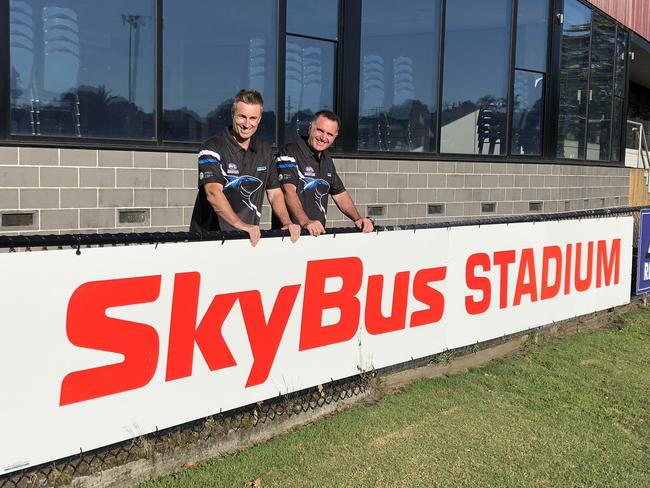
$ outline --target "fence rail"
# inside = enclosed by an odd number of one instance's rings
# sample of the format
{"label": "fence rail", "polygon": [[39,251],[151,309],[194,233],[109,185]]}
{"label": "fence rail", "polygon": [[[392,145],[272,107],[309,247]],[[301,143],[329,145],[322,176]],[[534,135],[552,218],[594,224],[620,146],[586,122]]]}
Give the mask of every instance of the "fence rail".
{"label": "fence rail", "polygon": [[[14,251],[20,248],[27,250],[46,250],[50,248],[78,248],[92,246],[106,246],[176,242],[219,241],[249,238],[245,232],[235,231],[220,231],[199,233],[183,232],[119,233],[94,234],[32,235],[0,235],[0,249],[8,249]],[[644,206],[617,207],[566,212],[520,215],[461,220],[399,226],[376,226],[376,232],[403,230],[434,229],[439,228],[531,222],[538,222],[590,218],[599,218],[618,215],[637,214]],[[288,231],[280,230],[261,230],[262,237],[289,237]],[[355,227],[327,228],[329,234],[343,234],[360,232]],[[305,230],[302,235],[308,235]]]}

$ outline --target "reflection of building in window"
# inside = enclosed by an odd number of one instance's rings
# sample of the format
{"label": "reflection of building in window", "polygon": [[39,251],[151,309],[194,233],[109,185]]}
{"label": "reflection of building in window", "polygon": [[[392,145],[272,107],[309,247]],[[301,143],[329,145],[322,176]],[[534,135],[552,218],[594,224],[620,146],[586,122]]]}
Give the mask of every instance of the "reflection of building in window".
{"label": "reflection of building in window", "polygon": [[43,91],[60,94],[76,88],[80,64],[79,34],[77,16],[75,12],[69,8],[53,7],[43,7],[44,33],[44,55]]}
{"label": "reflection of building in window", "polygon": [[249,40],[249,88],[259,91],[260,93],[264,93],[265,79],[265,40],[261,38],[255,38]]}
{"label": "reflection of building in window", "polygon": [[362,114],[366,116],[380,112],[384,110],[385,79],[384,60],[381,56],[375,55],[365,55],[363,58],[362,71],[362,103],[361,110]]}
{"label": "reflection of building in window", "polygon": [[286,48],[286,73],[285,80],[287,93],[286,98],[286,109],[287,119],[291,114],[299,109],[301,89],[302,87],[302,49],[300,45],[288,42]]}
{"label": "reflection of building in window", "polygon": [[415,90],[413,72],[413,61],[410,57],[400,56],[393,59],[393,76],[394,80],[393,85],[393,90],[394,94],[393,99],[393,105],[398,105],[408,100],[413,100],[415,97]]}
{"label": "reflection of building in window", "polygon": [[[81,136],[81,131],[79,119],[79,100],[76,93],[80,63],[79,31],[77,15],[71,8],[53,7],[43,7],[44,56],[44,69],[42,83],[42,91],[39,96],[44,110],[52,111],[57,124],[61,119],[55,112],[63,112],[64,118],[69,114],[75,134]],[[66,100],[63,95],[67,92],[73,93],[72,100]]]}
{"label": "reflection of building in window", "polygon": [[[33,135],[37,134],[34,116],[34,111],[31,106],[33,98],[32,91],[34,56],[34,36],[33,13],[32,7],[25,0],[15,0],[10,3],[10,48],[11,70],[11,98],[13,108],[29,106],[29,113],[21,109],[12,115],[12,120],[17,122],[29,114],[29,123]],[[20,125],[27,125],[26,120]]]}
{"label": "reflection of building in window", "polygon": [[322,108],[327,108],[328,103],[323,100],[323,48],[315,46],[309,46],[303,47],[296,43],[287,42],[286,51],[286,76],[285,119],[291,122],[292,131],[298,134],[303,130],[313,114]]}
{"label": "reflection of building in window", "polygon": [[[70,8],[47,6],[40,9],[41,17],[24,0],[11,1],[11,27],[12,99],[13,121],[23,127],[27,125],[24,114],[29,113],[29,124],[32,135],[39,135],[43,132],[65,133],[70,131],[80,136],[79,102],[76,92],[80,63],[80,49],[78,19],[76,12]],[[62,122],[70,128],[62,129]]]}
{"label": "reflection of building in window", "polygon": [[[387,69],[392,69],[392,77],[386,78],[386,69],[384,58],[378,55],[371,54],[363,56],[361,78],[362,91],[361,96],[359,129],[360,149],[420,151],[429,149],[430,113],[428,107],[416,99],[413,61],[411,57],[403,56],[392,57]],[[392,99],[385,100],[387,90]]]}
{"label": "reflection of building in window", "polygon": [[322,67],[323,63],[323,53],[321,47],[305,47],[303,50],[303,87],[302,98],[300,108],[303,110],[310,110],[315,113],[321,108],[323,71]]}

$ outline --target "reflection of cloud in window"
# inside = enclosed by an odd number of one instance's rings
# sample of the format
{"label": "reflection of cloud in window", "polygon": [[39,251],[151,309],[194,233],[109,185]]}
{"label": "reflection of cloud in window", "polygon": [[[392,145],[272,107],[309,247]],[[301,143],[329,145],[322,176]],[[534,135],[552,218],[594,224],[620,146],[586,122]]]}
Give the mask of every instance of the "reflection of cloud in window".
{"label": "reflection of cloud in window", "polygon": [[44,52],[45,56],[43,82],[43,90],[55,93],[62,93],[77,87],[80,62],[79,33],[77,15],[72,9],[57,7],[43,7],[44,35]]}
{"label": "reflection of cloud in window", "polygon": [[264,93],[265,79],[265,41],[261,38],[254,38],[249,40],[249,88],[259,91],[260,93]]}
{"label": "reflection of cloud in window", "polygon": [[384,104],[385,85],[384,74],[384,60],[381,56],[375,55],[364,55],[362,67],[362,98],[361,111],[363,115],[371,115],[383,110]]}

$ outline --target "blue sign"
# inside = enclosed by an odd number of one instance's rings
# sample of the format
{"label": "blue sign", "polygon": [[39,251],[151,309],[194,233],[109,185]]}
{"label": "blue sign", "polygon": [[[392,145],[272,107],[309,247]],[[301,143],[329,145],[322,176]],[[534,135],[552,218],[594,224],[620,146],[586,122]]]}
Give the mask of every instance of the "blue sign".
{"label": "blue sign", "polygon": [[637,264],[637,271],[636,294],[642,294],[650,292],[650,209],[644,209],[640,211],[639,228],[639,238]]}

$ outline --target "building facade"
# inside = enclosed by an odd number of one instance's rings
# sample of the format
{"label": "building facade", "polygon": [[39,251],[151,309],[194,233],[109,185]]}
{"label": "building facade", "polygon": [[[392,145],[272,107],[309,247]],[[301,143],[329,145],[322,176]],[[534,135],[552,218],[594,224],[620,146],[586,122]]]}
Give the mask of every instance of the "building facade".
{"label": "building facade", "polygon": [[[244,3],[221,0],[10,0],[0,5],[0,48],[4,62],[0,75],[0,234],[188,230],[197,185],[196,152],[200,142],[230,123],[231,98],[239,88],[257,88],[266,99],[259,134],[278,145],[303,134],[313,113],[323,108],[336,110],[343,120],[334,161],[358,207],[382,225],[404,225],[457,219],[621,206],[631,203],[630,187],[642,134],[650,129],[650,1],[512,0],[319,0],[248,0]],[[349,225],[335,207],[329,209],[328,226]],[[267,204],[263,224],[270,222]]]}

